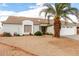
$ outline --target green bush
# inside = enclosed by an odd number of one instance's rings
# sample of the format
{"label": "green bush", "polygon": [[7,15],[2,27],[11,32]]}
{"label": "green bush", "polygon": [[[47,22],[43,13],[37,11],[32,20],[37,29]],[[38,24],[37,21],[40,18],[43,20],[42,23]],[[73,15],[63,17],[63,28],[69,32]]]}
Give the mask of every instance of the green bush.
{"label": "green bush", "polygon": [[42,32],[38,31],[33,35],[40,36],[44,35],[43,34]]}
{"label": "green bush", "polygon": [[5,32],[1,35],[4,37],[11,37],[13,35],[9,34],[11,33]]}

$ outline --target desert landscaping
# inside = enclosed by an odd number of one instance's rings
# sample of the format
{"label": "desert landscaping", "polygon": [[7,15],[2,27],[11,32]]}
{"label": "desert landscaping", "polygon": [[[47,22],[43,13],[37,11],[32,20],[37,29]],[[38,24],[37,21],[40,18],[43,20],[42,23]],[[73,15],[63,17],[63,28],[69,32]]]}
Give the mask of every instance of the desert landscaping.
{"label": "desert landscaping", "polygon": [[17,56],[24,55],[31,56],[33,55],[20,49],[6,44],[2,43],[0,43],[0,56],[7,56],[5,55],[10,56]]}
{"label": "desert landscaping", "polygon": [[70,56],[75,55],[77,55],[75,56],[79,55],[79,41],[78,40],[74,40],[63,37],[59,38],[56,38],[50,35],[45,35],[41,36],[22,36],[8,37],[0,37],[0,55],[1,55],[5,56],[3,55],[10,56],[51,56],[55,55],[53,56],[62,55],[72,55]]}

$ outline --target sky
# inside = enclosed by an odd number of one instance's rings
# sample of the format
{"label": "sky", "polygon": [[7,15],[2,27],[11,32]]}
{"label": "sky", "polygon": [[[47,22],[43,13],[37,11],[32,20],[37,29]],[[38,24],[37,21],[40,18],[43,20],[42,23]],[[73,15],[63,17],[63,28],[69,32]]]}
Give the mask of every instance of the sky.
{"label": "sky", "polygon": [[35,3],[0,3],[0,10],[7,11],[13,11],[17,12],[27,10],[31,9],[37,6]]}
{"label": "sky", "polygon": [[[36,8],[37,8],[41,5],[37,3],[0,3],[0,11],[11,11],[18,12],[22,11],[29,10]],[[73,3],[71,4],[73,8],[74,7],[75,7],[79,9],[79,3]]]}

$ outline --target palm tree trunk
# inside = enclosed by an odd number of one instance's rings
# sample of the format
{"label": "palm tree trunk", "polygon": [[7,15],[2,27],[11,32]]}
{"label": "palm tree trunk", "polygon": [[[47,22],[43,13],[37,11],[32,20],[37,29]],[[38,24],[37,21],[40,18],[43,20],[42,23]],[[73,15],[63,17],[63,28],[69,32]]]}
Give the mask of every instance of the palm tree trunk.
{"label": "palm tree trunk", "polygon": [[60,18],[61,17],[56,17],[54,20],[54,37],[60,37],[61,23]]}

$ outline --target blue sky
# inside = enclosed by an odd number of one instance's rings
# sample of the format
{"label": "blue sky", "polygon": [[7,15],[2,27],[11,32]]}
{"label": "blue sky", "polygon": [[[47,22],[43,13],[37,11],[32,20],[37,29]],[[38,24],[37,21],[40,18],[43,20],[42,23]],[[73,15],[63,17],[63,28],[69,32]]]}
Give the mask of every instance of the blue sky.
{"label": "blue sky", "polygon": [[[3,11],[15,11],[16,12],[28,10],[39,7],[40,6],[35,3],[0,3],[0,10]],[[75,7],[79,9],[79,3],[72,3],[72,7]]]}
{"label": "blue sky", "polygon": [[20,11],[22,11],[32,9],[31,6],[36,6],[36,4],[32,3],[11,3],[1,4],[0,2],[0,10],[7,11],[5,10],[10,11],[17,11],[15,12]]}

